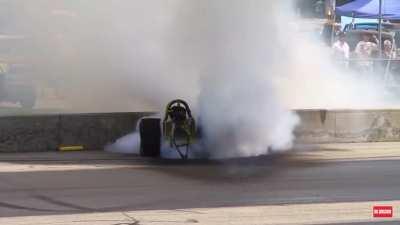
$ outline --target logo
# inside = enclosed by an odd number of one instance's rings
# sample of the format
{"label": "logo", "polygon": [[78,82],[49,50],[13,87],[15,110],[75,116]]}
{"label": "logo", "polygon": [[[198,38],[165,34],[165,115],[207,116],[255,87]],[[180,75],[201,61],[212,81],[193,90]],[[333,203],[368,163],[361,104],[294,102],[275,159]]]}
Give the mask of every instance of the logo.
{"label": "logo", "polygon": [[391,206],[374,206],[373,209],[373,217],[376,218],[392,218],[393,216],[393,207]]}

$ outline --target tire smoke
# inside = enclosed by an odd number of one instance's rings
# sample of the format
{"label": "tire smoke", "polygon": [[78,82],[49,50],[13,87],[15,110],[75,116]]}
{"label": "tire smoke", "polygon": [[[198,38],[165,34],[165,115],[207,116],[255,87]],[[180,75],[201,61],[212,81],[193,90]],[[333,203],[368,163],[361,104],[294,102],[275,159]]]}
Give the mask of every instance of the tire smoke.
{"label": "tire smoke", "polygon": [[[371,108],[382,107],[387,103],[384,88],[373,79],[368,79],[340,71],[330,63],[329,52],[302,34],[299,30],[301,20],[295,16],[292,0],[267,1],[259,0],[96,0],[96,2],[75,0],[37,0],[33,1],[9,0],[10,4],[16,9],[16,17],[9,17],[11,34],[21,34],[25,37],[23,51],[15,52],[27,63],[33,65],[32,79],[56,88],[66,99],[65,103],[70,112],[161,111],[171,99],[182,98],[189,102],[202,127],[205,147],[212,158],[256,156],[279,150],[289,149],[294,139],[293,131],[300,120],[290,109],[299,108]],[[118,142],[122,152],[129,152],[139,145],[135,134]]]}
{"label": "tire smoke", "polygon": [[225,0],[215,1],[208,0],[204,1],[181,1],[177,6],[177,12],[173,25],[168,54],[177,61],[178,66],[190,76],[198,78],[198,97],[190,100],[194,104],[203,135],[203,147],[211,158],[224,158],[256,156],[266,154],[273,150],[282,150],[289,149],[294,138],[293,129],[299,122],[297,116],[281,104],[272,83],[273,70],[281,53],[275,46],[277,37],[276,33],[277,27],[275,10],[279,9],[280,4],[267,4],[261,0],[242,1],[238,0]]}
{"label": "tire smoke", "polygon": [[316,41],[301,32],[302,20],[296,17],[292,1],[238,0],[201,0],[203,1],[187,0],[183,1],[174,1],[174,16],[171,20],[165,48],[166,57],[173,60],[169,62],[169,66],[178,68],[182,75],[177,77],[184,79],[189,77],[196,81],[195,85],[171,86],[195,95],[189,99],[200,122],[203,133],[203,147],[211,158],[224,158],[257,156],[276,151],[290,149],[294,139],[293,130],[300,121],[296,115],[288,109],[297,108],[374,108],[388,102],[383,86],[377,85],[376,80],[342,71],[334,65],[329,57],[329,49],[323,47]]}
{"label": "tire smoke", "polygon": [[195,65],[196,70],[200,72],[200,92],[197,110],[202,128],[205,147],[213,158],[239,157],[256,156],[266,154],[272,150],[280,150],[289,149],[294,138],[293,131],[298,122],[298,118],[281,103],[272,82],[272,77],[276,76],[273,69],[277,67],[277,61],[282,55],[278,44],[279,14],[284,4],[260,0],[243,1],[239,0],[221,0],[217,1],[208,0],[204,1],[185,1],[181,3],[181,13],[177,25],[181,39],[176,46],[185,57],[183,60],[189,65]]}

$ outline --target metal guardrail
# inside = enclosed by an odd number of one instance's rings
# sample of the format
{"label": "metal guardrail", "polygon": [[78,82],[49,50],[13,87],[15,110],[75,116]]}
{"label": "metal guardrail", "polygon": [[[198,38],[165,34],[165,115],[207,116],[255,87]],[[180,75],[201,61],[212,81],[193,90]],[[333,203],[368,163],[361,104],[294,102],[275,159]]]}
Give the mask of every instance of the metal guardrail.
{"label": "metal guardrail", "polygon": [[362,59],[358,58],[351,58],[349,59],[336,59],[335,61],[340,65],[344,65],[344,69],[355,71],[360,68],[360,66],[364,68],[365,65],[362,65],[362,62],[368,62],[367,67],[371,69],[366,71],[361,70],[359,73],[367,73],[371,75],[374,74],[382,77],[382,81],[386,83],[385,84],[389,86],[393,86],[394,82],[398,85],[400,80],[399,81],[400,75],[400,58],[393,59],[381,58],[366,58]]}

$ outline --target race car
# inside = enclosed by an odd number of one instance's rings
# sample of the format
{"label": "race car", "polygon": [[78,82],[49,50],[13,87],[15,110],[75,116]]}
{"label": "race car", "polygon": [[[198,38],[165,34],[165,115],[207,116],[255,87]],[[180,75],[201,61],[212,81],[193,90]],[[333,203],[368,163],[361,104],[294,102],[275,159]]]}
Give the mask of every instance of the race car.
{"label": "race car", "polygon": [[172,101],[167,105],[162,123],[161,122],[161,118],[142,118],[139,125],[140,139],[140,155],[146,157],[160,157],[161,151],[161,144],[166,142],[170,147],[176,150],[181,158],[185,160],[189,157],[190,146],[195,143],[198,134],[195,120],[187,103],[184,100],[178,99]]}

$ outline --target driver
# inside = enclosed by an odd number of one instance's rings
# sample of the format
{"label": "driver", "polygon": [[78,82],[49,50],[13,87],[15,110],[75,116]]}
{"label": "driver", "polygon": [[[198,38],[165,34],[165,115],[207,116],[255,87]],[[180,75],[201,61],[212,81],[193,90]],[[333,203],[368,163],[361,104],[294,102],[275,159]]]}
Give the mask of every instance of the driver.
{"label": "driver", "polygon": [[174,123],[181,124],[186,121],[187,118],[186,113],[187,113],[185,108],[181,106],[176,106],[172,107],[169,113],[169,115]]}

